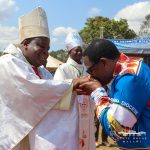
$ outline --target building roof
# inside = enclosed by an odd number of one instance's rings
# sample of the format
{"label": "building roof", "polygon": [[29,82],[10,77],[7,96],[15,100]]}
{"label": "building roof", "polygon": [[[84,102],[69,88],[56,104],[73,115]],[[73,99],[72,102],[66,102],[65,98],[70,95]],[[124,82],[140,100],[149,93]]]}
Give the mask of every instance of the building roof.
{"label": "building roof", "polygon": [[49,70],[54,70],[60,65],[64,63],[55,58],[50,55],[49,56],[47,59],[47,63],[46,68]]}

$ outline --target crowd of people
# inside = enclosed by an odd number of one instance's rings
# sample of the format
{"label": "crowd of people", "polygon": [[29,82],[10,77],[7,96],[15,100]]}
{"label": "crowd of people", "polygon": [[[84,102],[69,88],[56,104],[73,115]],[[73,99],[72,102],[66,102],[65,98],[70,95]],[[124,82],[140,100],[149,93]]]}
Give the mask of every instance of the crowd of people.
{"label": "crowd of people", "polygon": [[[47,61],[50,44],[50,40],[49,31],[46,13],[43,8],[39,7],[19,18],[19,32],[20,44],[11,44],[4,50],[3,54],[0,58],[0,71],[1,75],[0,86],[0,116],[0,150],[7,150],[11,149],[16,150],[95,150],[97,139],[94,134],[96,130],[94,122],[94,111],[98,120],[97,127],[100,123],[103,129],[102,134],[106,136],[102,139],[102,143],[107,146],[110,146],[107,140],[107,136],[111,137],[117,144],[120,149],[150,149],[150,119],[149,115],[150,111],[150,69],[141,59],[137,58],[129,57],[124,54],[119,52],[115,45],[111,41],[104,39],[94,39],[83,51],[82,44],[82,39],[78,33],[69,33],[66,38],[65,43],[68,54],[68,58],[67,62],[59,66],[56,71],[53,78],[49,71],[44,67]],[[98,126],[96,131],[100,130]]]}

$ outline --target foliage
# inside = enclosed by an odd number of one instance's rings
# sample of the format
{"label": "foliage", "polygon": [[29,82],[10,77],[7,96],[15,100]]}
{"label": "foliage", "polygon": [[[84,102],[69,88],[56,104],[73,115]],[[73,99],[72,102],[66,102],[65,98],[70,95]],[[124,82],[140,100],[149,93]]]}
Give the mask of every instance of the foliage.
{"label": "foliage", "polygon": [[146,16],[144,21],[143,22],[140,27],[139,36],[141,38],[150,38],[150,14]]}
{"label": "foliage", "polygon": [[49,54],[53,57],[63,62],[66,62],[67,58],[67,54],[65,50],[61,49],[57,51],[51,51]]}
{"label": "foliage", "polygon": [[0,56],[4,53],[1,51],[0,54]]}
{"label": "foliage", "polygon": [[[100,34],[103,34],[103,38],[110,39],[115,39],[113,38],[122,39],[131,39],[135,37],[136,37],[136,33],[131,29],[129,29],[129,26],[126,19],[121,19],[118,21],[104,17],[100,16],[96,16],[98,17],[88,18],[85,24],[85,27],[79,32],[82,38],[83,38],[84,44],[85,45],[92,41],[92,40],[96,38],[100,38]],[[103,26],[103,33],[101,33],[101,30]]]}

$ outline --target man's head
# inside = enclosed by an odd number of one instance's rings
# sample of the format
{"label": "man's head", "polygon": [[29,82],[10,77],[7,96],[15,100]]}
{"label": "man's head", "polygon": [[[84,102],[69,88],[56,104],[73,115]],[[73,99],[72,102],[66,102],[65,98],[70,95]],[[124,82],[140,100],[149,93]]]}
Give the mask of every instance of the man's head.
{"label": "man's head", "polygon": [[26,39],[23,41],[21,45],[23,54],[29,63],[34,66],[38,67],[42,65],[45,65],[48,57],[49,43],[49,39],[46,37],[38,37],[36,38],[32,38]]}
{"label": "man's head", "polygon": [[111,41],[103,39],[96,39],[88,46],[84,52],[83,57],[84,62],[87,67],[87,72],[93,76],[96,79],[100,81],[102,85],[105,85],[109,83],[113,77],[113,74],[114,68],[118,58],[119,58],[120,54],[118,50],[114,44]]}
{"label": "man's head", "polygon": [[82,40],[79,34],[77,33],[69,33],[66,38],[65,43],[68,53],[71,58],[78,63],[82,62],[81,61],[82,55]]}
{"label": "man's head", "polygon": [[21,51],[22,49],[23,54],[29,63],[34,66],[39,66],[44,65],[48,56],[49,45],[50,43],[49,32],[47,18],[45,11],[40,7],[38,7],[29,13],[19,18],[19,34],[21,46]]}
{"label": "man's head", "polygon": [[79,46],[73,48],[68,52],[70,57],[75,61],[78,63],[81,63],[82,55],[82,48]]}

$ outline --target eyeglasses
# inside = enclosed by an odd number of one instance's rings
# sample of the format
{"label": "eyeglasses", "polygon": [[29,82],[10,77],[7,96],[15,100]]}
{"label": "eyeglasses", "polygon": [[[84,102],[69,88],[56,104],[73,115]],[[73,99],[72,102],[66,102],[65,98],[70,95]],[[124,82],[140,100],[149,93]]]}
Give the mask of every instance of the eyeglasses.
{"label": "eyeglasses", "polygon": [[95,69],[95,65],[98,63],[95,63],[85,71],[89,74],[91,74]]}

